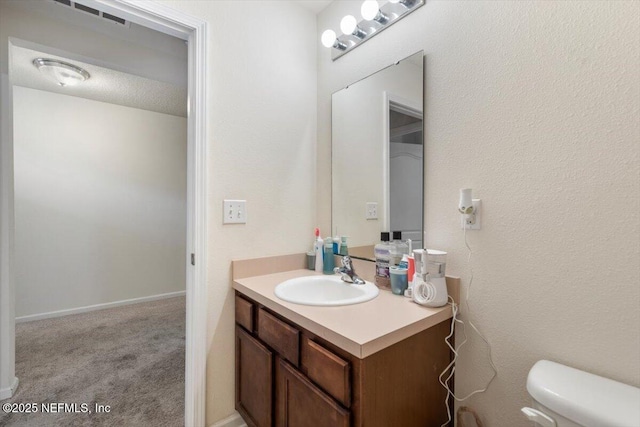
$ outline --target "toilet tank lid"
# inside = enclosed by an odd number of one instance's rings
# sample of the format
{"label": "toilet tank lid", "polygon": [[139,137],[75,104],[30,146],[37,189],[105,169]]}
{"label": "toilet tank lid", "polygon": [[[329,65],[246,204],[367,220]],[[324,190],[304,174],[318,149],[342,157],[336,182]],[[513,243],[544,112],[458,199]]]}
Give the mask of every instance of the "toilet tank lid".
{"label": "toilet tank lid", "polygon": [[583,426],[622,427],[640,426],[640,389],[635,387],[546,360],[541,360],[536,363],[529,372],[527,383],[527,389],[530,395],[539,403],[562,416]]}

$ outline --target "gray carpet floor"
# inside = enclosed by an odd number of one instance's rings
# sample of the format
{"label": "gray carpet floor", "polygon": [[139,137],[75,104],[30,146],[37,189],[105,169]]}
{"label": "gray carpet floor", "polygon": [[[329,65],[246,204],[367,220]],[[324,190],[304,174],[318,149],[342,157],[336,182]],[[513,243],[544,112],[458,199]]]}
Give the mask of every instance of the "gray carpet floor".
{"label": "gray carpet floor", "polygon": [[[185,297],[173,298],[57,318],[18,324],[16,328],[16,373],[20,381],[16,395],[2,403],[53,403],[76,403],[80,412],[80,404],[86,403],[91,413],[64,413],[7,414],[0,410],[0,426],[25,427],[74,426],[131,426],[176,427],[184,426]],[[94,413],[95,404],[110,405],[110,413]]]}

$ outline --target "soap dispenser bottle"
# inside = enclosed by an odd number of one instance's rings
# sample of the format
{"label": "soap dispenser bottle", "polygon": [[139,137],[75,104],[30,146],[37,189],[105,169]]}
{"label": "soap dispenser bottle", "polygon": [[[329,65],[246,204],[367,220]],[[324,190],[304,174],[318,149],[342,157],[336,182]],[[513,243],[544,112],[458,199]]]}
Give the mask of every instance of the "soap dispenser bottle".
{"label": "soap dispenser bottle", "polygon": [[347,244],[347,240],[348,236],[341,236],[341,240],[339,248],[339,254],[343,256],[345,256],[349,255],[348,250]]}

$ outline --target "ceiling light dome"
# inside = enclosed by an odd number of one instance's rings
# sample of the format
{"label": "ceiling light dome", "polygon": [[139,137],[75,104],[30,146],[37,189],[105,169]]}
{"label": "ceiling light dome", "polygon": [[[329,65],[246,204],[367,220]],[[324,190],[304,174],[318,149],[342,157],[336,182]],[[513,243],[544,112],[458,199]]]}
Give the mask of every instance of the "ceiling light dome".
{"label": "ceiling light dome", "polygon": [[33,61],[34,65],[48,78],[61,86],[72,86],[82,82],[90,78],[90,74],[85,70],[72,64],[55,59],[38,58]]}

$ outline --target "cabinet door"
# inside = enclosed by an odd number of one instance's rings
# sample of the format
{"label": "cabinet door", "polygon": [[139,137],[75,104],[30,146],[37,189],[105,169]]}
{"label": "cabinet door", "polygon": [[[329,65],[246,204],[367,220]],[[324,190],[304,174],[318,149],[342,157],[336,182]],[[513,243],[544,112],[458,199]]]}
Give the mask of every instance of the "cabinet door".
{"label": "cabinet door", "polygon": [[350,422],[350,413],[342,407],[335,401],[315,386],[304,376],[291,365],[278,357],[276,371],[276,427],[348,427]]}
{"label": "cabinet door", "polygon": [[236,325],[236,408],[251,427],[272,427],[272,416],[273,400],[272,386],[273,376],[273,355],[265,346],[245,332],[242,328]]}

